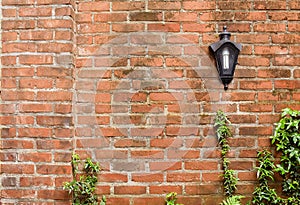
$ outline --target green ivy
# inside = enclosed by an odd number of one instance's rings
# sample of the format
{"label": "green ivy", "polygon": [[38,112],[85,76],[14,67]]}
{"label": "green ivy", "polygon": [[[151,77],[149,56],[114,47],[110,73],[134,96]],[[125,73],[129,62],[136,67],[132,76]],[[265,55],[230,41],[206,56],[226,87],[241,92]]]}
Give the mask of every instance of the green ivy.
{"label": "green ivy", "polygon": [[[96,184],[98,180],[97,175],[100,171],[100,167],[98,163],[93,163],[91,159],[87,158],[84,162],[81,161],[79,155],[74,153],[71,160],[73,179],[71,182],[65,182],[64,185],[64,189],[69,191],[69,194],[73,195],[72,196],[72,205],[98,205],[98,198],[96,194],[94,193],[96,188]],[[104,195],[99,205],[105,205],[106,203],[106,199]],[[83,166],[83,170],[79,171],[79,167],[81,165]]]}
{"label": "green ivy", "polygon": [[288,199],[287,198],[288,204],[300,204],[300,131],[299,127],[300,123],[300,111],[293,110],[289,108],[283,110],[280,121],[277,123],[274,134],[271,138],[272,142],[276,147],[276,151],[281,153],[280,159],[280,163],[275,170],[283,177],[283,192],[287,195]]}
{"label": "green ivy", "polygon": [[233,136],[228,125],[230,122],[226,116],[223,111],[218,111],[216,116],[215,123],[214,125],[216,129],[216,133],[219,143],[221,147],[222,162],[224,172],[223,177],[223,182],[225,195],[230,197],[233,196],[233,195],[237,188],[236,185],[238,181],[238,179],[236,176],[236,172],[233,170],[229,169],[229,166],[230,162],[226,156],[229,151],[230,151],[230,147],[228,142],[228,138]]}
{"label": "green ivy", "polygon": [[224,200],[223,201],[221,204],[222,205],[241,205],[241,199],[245,197],[243,196],[236,195],[229,197]]}
{"label": "green ivy", "polygon": [[182,205],[184,204],[179,204],[175,203],[177,202],[177,193],[175,192],[171,192],[167,194],[166,197],[166,205]]}
{"label": "green ivy", "polygon": [[232,136],[232,134],[230,129],[227,125],[231,123],[230,122],[226,116],[223,111],[218,111],[216,117],[214,126],[215,126],[217,138],[221,147],[222,164],[224,172],[222,175],[223,179],[224,193],[227,198],[222,201],[221,205],[241,205],[241,199],[245,197],[241,196],[234,195],[234,193],[237,189],[236,184],[237,186],[238,179],[236,176],[236,172],[233,170],[229,169],[230,162],[228,158],[226,156],[231,149],[227,139]]}
{"label": "green ivy", "polygon": [[277,205],[284,204],[284,200],[280,198],[277,194],[275,189],[270,188],[269,183],[269,181],[274,181],[274,169],[276,168],[274,164],[274,160],[273,156],[271,152],[267,150],[263,150],[257,153],[259,166],[255,169],[257,169],[257,177],[259,182],[253,194],[253,198],[252,202],[253,204],[266,205]]}

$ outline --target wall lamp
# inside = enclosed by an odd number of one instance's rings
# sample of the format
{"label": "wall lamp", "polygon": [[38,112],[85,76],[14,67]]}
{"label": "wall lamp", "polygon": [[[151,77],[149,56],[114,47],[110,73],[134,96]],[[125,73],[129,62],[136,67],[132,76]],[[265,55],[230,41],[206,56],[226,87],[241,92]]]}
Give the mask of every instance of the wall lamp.
{"label": "wall lamp", "polygon": [[237,62],[238,56],[242,48],[242,44],[236,43],[230,40],[230,38],[231,34],[227,31],[227,27],[225,25],[223,28],[223,32],[218,36],[220,36],[220,40],[219,41],[214,43],[209,46],[211,52],[213,52],[216,62],[217,69],[221,80],[224,85],[224,90],[228,90],[228,85],[233,79],[235,69]]}

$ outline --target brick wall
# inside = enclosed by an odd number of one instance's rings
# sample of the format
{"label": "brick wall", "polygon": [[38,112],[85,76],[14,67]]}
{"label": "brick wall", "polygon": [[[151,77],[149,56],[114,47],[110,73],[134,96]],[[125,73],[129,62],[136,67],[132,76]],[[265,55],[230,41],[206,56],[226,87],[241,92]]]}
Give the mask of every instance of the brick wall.
{"label": "brick wall", "polygon": [[[107,195],[108,204],[140,205],[145,204],[163,204],[165,194],[172,191],[177,192],[181,202],[187,205],[216,204],[223,198],[220,175],[221,171],[220,153],[213,130],[213,120],[218,109],[225,111],[232,123],[234,138],[229,141],[233,149],[230,154],[231,168],[237,170],[240,179],[238,192],[250,197],[255,184],[256,174],[254,169],[257,149],[269,146],[268,136],[272,134],[274,122],[278,120],[281,109],[287,107],[300,109],[300,72],[299,25],[300,5],[297,0],[244,1],[202,0],[161,1],[147,0],[138,1],[120,0],[109,1],[33,0],[2,0],[2,49],[0,122],[1,126],[1,204],[68,204],[68,195],[62,188],[62,183],[71,179],[70,155],[74,150],[84,157],[90,157],[101,164],[102,168],[96,193]],[[226,93],[219,81],[213,59],[208,53],[208,46],[217,40],[223,25],[227,25],[233,40],[243,44],[234,80]]]}

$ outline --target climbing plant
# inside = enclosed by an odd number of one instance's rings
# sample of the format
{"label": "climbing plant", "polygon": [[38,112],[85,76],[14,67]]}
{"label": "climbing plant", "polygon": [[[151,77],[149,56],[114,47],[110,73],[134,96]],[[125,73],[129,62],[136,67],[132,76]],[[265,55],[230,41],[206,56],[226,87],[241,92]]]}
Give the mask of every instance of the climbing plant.
{"label": "climbing plant", "polygon": [[276,170],[283,178],[283,183],[282,188],[283,192],[287,195],[287,204],[300,204],[300,126],[300,111],[293,110],[289,108],[283,110],[280,121],[277,123],[274,134],[271,138],[272,142],[276,147],[276,151],[281,152],[280,160],[280,164],[278,164]]}
{"label": "climbing plant", "polygon": [[[80,160],[79,155],[74,153],[71,160],[73,179],[71,182],[64,182],[64,189],[69,191],[72,196],[72,205],[98,205],[98,198],[95,192],[97,180],[97,175],[100,171],[100,167],[98,163],[94,163],[89,157],[84,161]],[[106,199],[104,195],[99,205],[106,205]],[[83,166],[82,170],[79,170],[80,166]]]}
{"label": "climbing plant", "polygon": [[252,202],[253,204],[266,205],[276,205],[283,204],[284,200],[279,197],[275,189],[270,188],[269,181],[273,182],[274,180],[274,171],[276,167],[274,163],[274,158],[271,152],[267,150],[263,150],[258,152],[258,162],[259,166],[256,168],[257,170],[258,185],[256,187],[253,193],[253,198]]}
{"label": "climbing plant", "polygon": [[166,205],[182,205],[184,204],[179,204],[175,203],[177,202],[177,193],[175,192],[171,192],[166,195],[166,199],[165,202],[166,200]]}
{"label": "climbing plant", "polygon": [[244,198],[241,196],[235,196],[234,193],[237,189],[236,184],[237,186],[238,178],[236,177],[236,173],[233,169],[229,169],[230,162],[228,158],[226,157],[231,148],[228,142],[228,138],[233,136],[232,135],[231,131],[228,125],[230,122],[226,116],[223,111],[218,111],[216,117],[214,127],[215,125],[216,133],[221,149],[222,165],[224,173],[222,174],[223,178],[223,183],[225,196],[228,197],[220,204],[224,205],[233,204],[239,205],[240,203],[241,198]]}

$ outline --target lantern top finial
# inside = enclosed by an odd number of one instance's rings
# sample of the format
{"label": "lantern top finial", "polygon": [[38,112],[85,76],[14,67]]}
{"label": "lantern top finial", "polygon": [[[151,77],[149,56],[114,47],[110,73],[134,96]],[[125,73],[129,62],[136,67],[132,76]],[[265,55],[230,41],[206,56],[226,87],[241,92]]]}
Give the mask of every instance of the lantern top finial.
{"label": "lantern top finial", "polygon": [[230,40],[231,33],[227,31],[227,26],[225,26],[227,25],[223,26],[223,32],[218,36],[220,36],[220,40],[224,39],[229,40]]}

